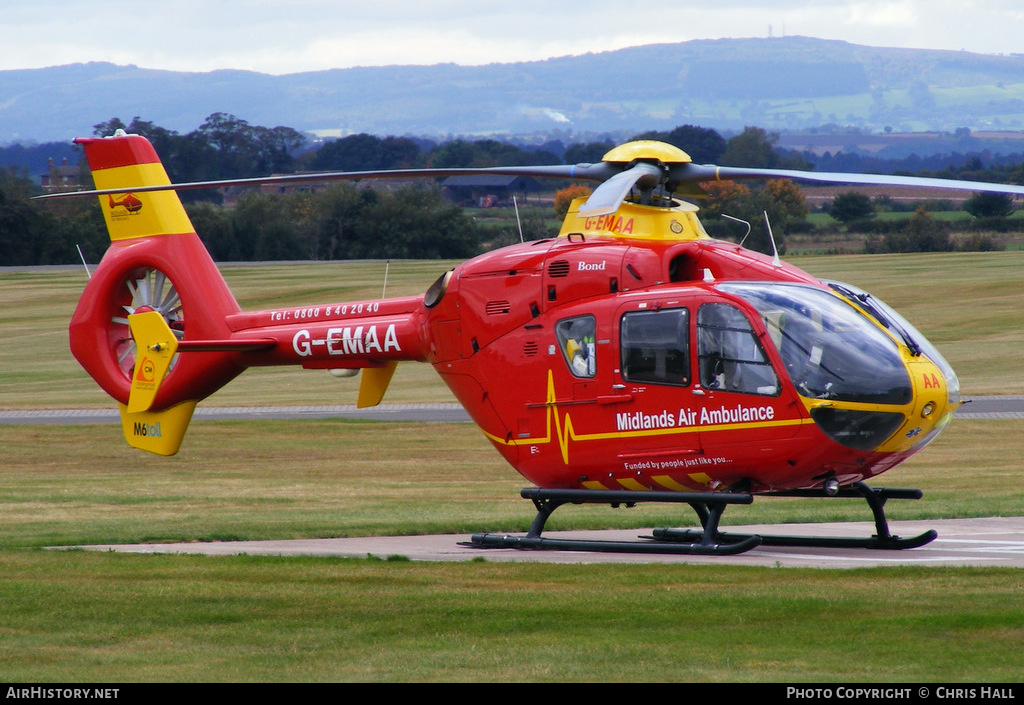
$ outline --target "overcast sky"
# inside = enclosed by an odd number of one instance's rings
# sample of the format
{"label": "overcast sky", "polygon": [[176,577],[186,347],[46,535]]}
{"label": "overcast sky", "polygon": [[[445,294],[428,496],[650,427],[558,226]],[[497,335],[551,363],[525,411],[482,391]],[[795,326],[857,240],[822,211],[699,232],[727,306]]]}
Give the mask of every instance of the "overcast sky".
{"label": "overcast sky", "polygon": [[636,2],[617,0],[486,2],[482,0],[359,0],[152,0],[99,3],[94,0],[35,0],[0,9],[0,70],[44,67],[78,62],[103,61],[160,69],[198,71],[232,68],[279,74],[356,66],[453,63],[470,65],[535,60],[649,44],[704,39],[803,35],[877,46],[961,50],[993,54],[1024,52],[1024,0],[732,0]]}

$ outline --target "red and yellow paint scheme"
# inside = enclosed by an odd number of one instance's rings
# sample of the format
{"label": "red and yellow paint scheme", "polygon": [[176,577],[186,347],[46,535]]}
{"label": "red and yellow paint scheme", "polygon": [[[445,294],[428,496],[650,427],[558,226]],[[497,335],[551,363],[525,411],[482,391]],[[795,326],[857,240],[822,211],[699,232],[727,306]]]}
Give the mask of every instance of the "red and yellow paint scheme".
{"label": "red and yellow paint scheme", "polygon": [[[923,448],[947,425],[960,401],[956,376],[934,347],[886,304],[849,285],[824,282],[775,258],[708,237],[696,215],[697,207],[651,187],[674,169],[695,168],[683,151],[658,143],[632,143],[612,150],[600,166],[602,185],[588,200],[575,201],[557,237],[515,245],[478,256],[442,274],[423,296],[319,304],[260,311],[242,311],[198,238],[149,141],[122,133],[110,138],[82,139],[112,240],[110,248],[87,286],[69,327],[72,352],[85,369],[120,406],[125,437],[131,445],[163,455],[177,452],[196,404],[251,366],[296,365],[312,369],[362,371],[358,406],[380,403],[398,362],[431,363],[498,452],[531,483],[547,489],[717,492],[741,486],[754,493],[851,485],[885,472]],[[763,177],[769,173],[704,167],[697,178]]]}
{"label": "red and yellow paint scheme", "polygon": [[[143,137],[129,136],[82,140],[98,189],[136,188],[121,198],[100,199],[113,242],[73,315],[69,335],[74,356],[121,406],[128,443],[166,455],[177,451],[194,406],[251,365],[300,365],[307,368],[362,370],[359,406],[378,404],[398,361],[430,362],[500,453],[529,480],[542,487],[610,489],[707,490],[747,480],[763,490],[813,487],[831,475],[844,484],[878,475],[920,449],[946,424],[957,406],[957,382],[951,370],[918,333],[906,340],[880,322],[887,315],[863,305],[849,288],[833,289],[802,271],[755,252],[708,238],[689,203],[643,204],[624,202],[612,213],[584,217],[575,202],[557,238],[517,245],[479,256],[448,272],[423,296],[242,312],[205,250],[174,191],[138,193],[138,187],[170,183],[152,147]],[[844,390],[807,389],[792,369],[801,362],[821,375],[843,344],[869,344],[881,349],[837,359],[832,385]],[[882,389],[859,388],[877,381],[881,357],[889,359]],[[798,334],[795,338],[797,310],[818,306]],[[831,321],[819,298],[846,314]],[[828,327],[846,327],[841,336],[828,339]]]}

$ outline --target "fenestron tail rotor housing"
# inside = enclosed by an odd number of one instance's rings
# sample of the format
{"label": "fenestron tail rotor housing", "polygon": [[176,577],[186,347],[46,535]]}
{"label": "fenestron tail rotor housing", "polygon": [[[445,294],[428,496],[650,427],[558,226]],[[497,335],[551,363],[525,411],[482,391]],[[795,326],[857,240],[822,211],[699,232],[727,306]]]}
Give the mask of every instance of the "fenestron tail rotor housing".
{"label": "fenestron tail rotor housing", "polygon": [[136,344],[130,333],[128,316],[142,310],[155,310],[163,316],[179,340],[184,337],[184,315],[179,295],[174,284],[165,273],[155,268],[145,268],[137,271],[126,279],[116,301],[111,302],[113,309],[109,324],[109,335],[118,366],[129,380],[135,367],[137,351]]}

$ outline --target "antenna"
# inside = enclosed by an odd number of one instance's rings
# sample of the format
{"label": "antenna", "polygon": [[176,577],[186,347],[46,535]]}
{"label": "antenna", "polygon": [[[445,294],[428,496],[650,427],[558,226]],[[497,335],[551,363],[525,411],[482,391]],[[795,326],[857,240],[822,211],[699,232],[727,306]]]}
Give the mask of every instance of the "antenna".
{"label": "antenna", "polygon": [[516,217],[520,238],[520,242],[523,243],[524,241],[522,228],[517,203],[516,197],[513,193],[513,201]]}
{"label": "antenna", "polygon": [[87,278],[91,278],[91,273],[81,248],[77,243],[76,246],[76,250],[77,250],[86,272]]}
{"label": "antenna", "polygon": [[732,221],[744,224],[748,228],[742,239],[740,241],[738,245],[742,247],[746,239],[750,234],[752,229],[751,224],[747,221],[722,213],[721,216]]}
{"label": "antenna", "polygon": [[384,277],[384,281],[381,299],[386,297],[386,290],[388,275],[389,270],[390,260],[386,260],[386,265]]}
{"label": "antenna", "polygon": [[763,210],[763,213],[769,237],[772,245],[773,255],[772,265],[776,267],[781,267],[781,262],[774,237],[767,212]]}

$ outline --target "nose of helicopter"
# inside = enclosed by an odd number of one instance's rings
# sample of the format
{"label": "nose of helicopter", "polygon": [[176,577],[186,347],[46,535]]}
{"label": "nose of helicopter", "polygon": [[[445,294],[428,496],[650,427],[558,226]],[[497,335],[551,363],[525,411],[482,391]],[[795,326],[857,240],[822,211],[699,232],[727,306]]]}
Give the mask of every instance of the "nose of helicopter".
{"label": "nose of helicopter", "polygon": [[913,356],[907,353],[904,362],[910,381],[910,394],[903,404],[869,404],[833,399],[803,399],[809,413],[821,430],[838,443],[852,448],[905,458],[927,445],[948,425],[960,403],[958,381],[949,366],[937,364],[922,355]]}
{"label": "nose of helicopter", "polygon": [[847,285],[832,285],[834,292],[805,286],[762,283],[722,284],[719,289],[743,298],[755,308],[779,354],[784,368],[813,421],[828,438],[847,448],[896,456],[897,460],[925,446],[948,424],[959,403],[959,383],[949,364],[926,338],[883,302]]}
{"label": "nose of helicopter", "polygon": [[947,365],[939,365],[921,354],[906,361],[913,388],[913,400],[907,405],[904,424],[884,443],[877,449],[881,452],[898,452],[916,451],[929,443],[948,425],[960,404],[959,393],[959,383],[955,374]]}

